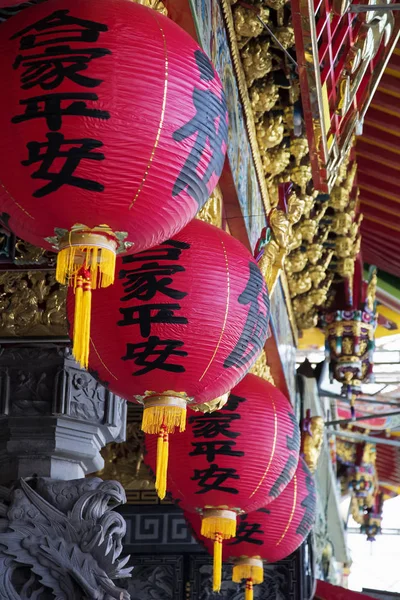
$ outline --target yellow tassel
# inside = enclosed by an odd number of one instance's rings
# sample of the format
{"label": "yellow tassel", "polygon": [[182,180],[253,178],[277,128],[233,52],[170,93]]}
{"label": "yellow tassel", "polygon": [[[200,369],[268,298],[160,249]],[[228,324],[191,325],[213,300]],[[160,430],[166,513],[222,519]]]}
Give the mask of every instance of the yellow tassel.
{"label": "yellow tassel", "polygon": [[[237,562],[239,563],[234,565],[233,569],[232,580],[236,583],[240,583],[243,579],[247,580],[251,579],[254,584],[259,584],[263,583],[264,577],[264,572],[262,562],[259,560],[250,560],[246,563],[245,559],[242,559]],[[260,565],[254,564],[257,561]]]}
{"label": "yellow tassel", "polygon": [[116,252],[112,249],[88,245],[68,245],[59,251],[57,258],[56,280],[63,285],[68,283],[76,288],[76,281],[80,270],[84,264],[90,273],[91,283],[92,290],[101,287],[107,287],[114,284],[116,260]]}
{"label": "yellow tassel", "polygon": [[156,477],[155,487],[161,500],[165,498],[167,487],[168,457],[169,459],[169,435],[165,427],[162,426],[162,430],[159,434],[157,445],[157,454]]}
{"label": "yellow tassel", "polygon": [[249,578],[246,582],[245,593],[245,600],[253,600],[254,597],[253,592],[253,581],[250,579]]}
{"label": "yellow tassel", "polygon": [[222,546],[223,540],[222,536],[218,533],[215,534],[214,543],[213,568],[213,592],[220,592],[222,579]]}
{"label": "yellow tassel", "polygon": [[91,287],[90,276],[88,272],[84,269],[84,275],[77,277],[75,300],[74,330],[73,339],[73,355],[77,361],[82,367],[87,368],[89,356],[90,333],[91,313]]}
{"label": "yellow tassel", "polygon": [[186,425],[186,405],[185,407],[162,405],[146,407],[145,403],[142,421],[142,429],[145,433],[152,434],[156,434],[160,433],[162,427],[166,428],[167,433],[174,433],[176,427],[181,432],[185,431]]}
{"label": "yellow tassel", "polygon": [[[214,539],[215,534],[217,533],[222,536],[222,539],[228,539],[236,535],[236,516],[233,511],[215,510],[205,511],[202,519],[201,534],[210,539]],[[225,513],[231,513],[228,517],[224,516]]]}

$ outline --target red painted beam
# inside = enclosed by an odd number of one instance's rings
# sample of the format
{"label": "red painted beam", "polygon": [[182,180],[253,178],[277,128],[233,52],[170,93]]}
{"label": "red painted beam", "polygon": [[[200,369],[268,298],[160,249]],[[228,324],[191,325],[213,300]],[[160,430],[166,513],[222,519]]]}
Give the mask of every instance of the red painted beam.
{"label": "red painted beam", "polygon": [[400,138],[397,136],[376,127],[366,119],[363,131],[363,135],[361,139],[365,139],[369,141],[377,144],[389,150],[400,151]]}
{"label": "red painted beam", "polygon": [[395,169],[387,164],[378,163],[374,160],[362,157],[357,160],[358,166],[357,175],[359,185],[362,180],[362,175],[364,174],[368,176],[372,173],[381,181],[385,181],[396,188],[400,189],[400,177],[399,170]]}

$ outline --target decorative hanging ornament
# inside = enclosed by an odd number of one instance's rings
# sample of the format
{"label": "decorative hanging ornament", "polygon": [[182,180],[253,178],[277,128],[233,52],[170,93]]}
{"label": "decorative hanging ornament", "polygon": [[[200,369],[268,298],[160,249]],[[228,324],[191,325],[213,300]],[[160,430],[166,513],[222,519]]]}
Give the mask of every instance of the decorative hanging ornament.
{"label": "decorative hanging ornament", "polygon": [[[145,432],[159,435],[159,463],[157,471],[157,487],[160,497],[164,497],[169,434],[185,428],[187,403],[202,404],[224,395],[241,379],[257,358],[267,339],[269,316],[269,298],[262,275],[248,250],[233,237],[213,226],[198,220],[194,220],[171,240],[144,252],[119,258],[117,262],[118,278],[115,285],[104,290],[93,298],[92,313],[90,370],[115,393],[127,399],[141,401],[144,406],[142,428]],[[73,295],[70,291],[67,304],[68,318],[73,321]]]}
{"label": "decorative hanging ornament", "polygon": [[0,79],[7,82],[7,93],[0,98],[0,214],[14,233],[33,244],[59,252],[56,277],[61,284],[69,283],[77,293],[77,320],[74,356],[87,367],[90,317],[90,295],[93,288],[110,286],[114,279],[116,254],[142,251],[162,242],[182,229],[201,208],[214,188],[222,171],[227,143],[227,110],[220,81],[207,57],[190,36],[168,18],[129,0],[49,0],[25,9],[2,24]]}
{"label": "decorative hanging ornament", "polygon": [[[306,538],[314,524],[316,507],[316,500],[314,479],[304,460],[300,458],[296,472],[292,479],[282,493],[266,507],[249,514],[239,516],[236,536],[224,545],[223,558],[224,562],[233,562],[233,582],[240,583],[245,579],[245,600],[253,600],[253,593],[254,585],[262,584],[264,577],[264,562],[273,563],[284,559],[297,549]],[[210,540],[201,537],[201,517],[185,512],[185,517],[192,527],[194,535],[206,548],[212,554],[213,548]]]}
{"label": "decorative hanging ornament", "polygon": [[[235,536],[237,516],[257,509],[271,502],[281,494],[295,473],[298,462],[300,439],[299,427],[290,404],[284,395],[270,383],[250,373],[231,392],[228,403],[217,412],[203,415],[195,413],[188,418],[188,427],[185,433],[175,437],[170,449],[170,465],[168,475],[168,489],[183,509],[199,513],[201,517],[201,534],[214,542],[214,569],[213,590],[219,591],[221,584],[222,542]],[[151,437],[146,436],[146,448],[148,452],[144,460],[155,470],[156,458],[156,447]]]}

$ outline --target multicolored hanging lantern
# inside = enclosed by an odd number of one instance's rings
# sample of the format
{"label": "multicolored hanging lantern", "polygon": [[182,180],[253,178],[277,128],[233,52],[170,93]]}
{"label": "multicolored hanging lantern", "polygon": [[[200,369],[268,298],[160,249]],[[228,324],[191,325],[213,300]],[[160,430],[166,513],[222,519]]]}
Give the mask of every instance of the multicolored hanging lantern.
{"label": "multicolored hanging lantern", "polygon": [[[239,516],[236,536],[224,545],[223,556],[224,562],[233,562],[233,581],[239,583],[244,579],[246,583],[245,600],[253,600],[253,585],[263,584],[265,562],[272,563],[284,559],[297,549],[306,538],[314,524],[316,508],[316,500],[314,479],[304,460],[300,458],[296,472],[292,479],[282,493],[266,507],[249,514]],[[201,520],[198,515],[186,513],[185,517],[192,527],[195,537],[201,541],[211,554],[213,549],[210,540],[200,538]]]}
{"label": "multicolored hanging lantern", "polygon": [[227,143],[227,110],[220,81],[207,57],[190,36],[168,18],[129,0],[79,0],[51,0],[25,9],[2,24],[0,79],[7,82],[7,93],[0,98],[0,214],[15,234],[36,245],[59,252],[56,277],[60,283],[69,283],[77,292],[77,326],[82,334],[75,339],[74,354],[83,366],[87,366],[91,289],[113,284],[117,253],[139,252],[162,242],[183,228],[204,204],[217,182],[223,167]]}
{"label": "multicolored hanging lantern", "polygon": [[361,383],[372,381],[373,355],[375,346],[374,337],[377,324],[376,301],[376,289],[377,281],[376,268],[371,268],[368,285],[364,282],[360,282],[360,300],[353,303],[354,307],[344,310],[338,310],[324,315],[323,322],[326,339],[326,350],[330,360],[330,372],[331,380],[335,379],[342,384],[342,395],[346,396],[350,402],[352,418],[355,418],[355,402],[357,397],[361,392]]}
{"label": "multicolored hanging lantern", "polygon": [[[221,584],[222,542],[235,536],[237,515],[255,510],[271,502],[281,494],[292,478],[297,467],[300,441],[300,430],[290,403],[282,393],[270,383],[250,373],[232,390],[228,403],[217,412],[203,415],[193,413],[188,420],[188,427],[185,433],[175,437],[170,449],[170,466],[168,476],[168,490],[184,510],[201,514],[201,535],[211,540],[214,545],[214,572],[213,589],[218,592]],[[146,436],[146,448],[148,452],[144,460],[155,470],[156,458],[156,447],[151,437]]]}
{"label": "multicolored hanging lantern", "polygon": [[[185,429],[187,403],[204,404],[226,393],[241,379],[258,357],[267,338],[269,318],[269,298],[262,275],[250,253],[239,241],[217,228],[198,220],[194,220],[171,240],[144,252],[120,258],[117,262],[118,278],[115,285],[104,290],[94,298],[92,309],[91,353],[89,367],[113,392],[127,399],[140,401],[144,404],[143,431],[159,436],[159,466],[157,482],[160,497],[165,496],[165,479],[169,433]],[[71,291],[67,301],[69,320],[73,321],[73,295]]]}

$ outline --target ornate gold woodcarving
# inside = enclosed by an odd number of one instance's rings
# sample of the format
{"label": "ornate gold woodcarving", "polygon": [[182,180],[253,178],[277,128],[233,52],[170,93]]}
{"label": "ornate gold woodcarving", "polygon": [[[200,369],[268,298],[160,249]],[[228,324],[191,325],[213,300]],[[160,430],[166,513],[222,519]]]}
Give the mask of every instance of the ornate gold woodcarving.
{"label": "ornate gold woodcarving", "polygon": [[[262,34],[264,29],[262,24],[257,17],[256,13],[253,11],[240,5],[238,5],[233,12],[234,24],[239,44],[242,37],[246,39],[257,37]],[[261,6],[259,15],[262,20],[267,21],[269,20],[269,9]]]}
{"label": "ornate gold woodcarving", "polygon": [[27,265],[31,266],[35,265],[46,265],[46,267],[55,267],[56,261],[56,255],[42,248],[37,247],[23,240],[18,238],[15,245],[15,257],[14,261],[17,266]]}
{"label": "ornate gold woodcarving", "polygon": [[194,412],[212,413],[223,408],[228,401],[229,397],[229,393],[227,393],[211,401],[201,404],[191,404],[191,410],[196,411]]}
{"label": "ornate gold woodcarving", "polygon": [[242,63],[246,78],[247,86],[251,87],[256,80],[262,78],[273,70],[273,56],[269,51],[269,43],[267,42],[262,43],[255,41],[250,41],[241,52]]}
{"label": "ornate gold woodcarving", "polygon": [[162,14],[168,17],[168,13],[167,9],[161,0],[132,0],[135,2],[142,5],[153,9]]}
{"label": "ornate gold woodcarving", "polygon": [[109,444],[103,448],[102,453],[105,462],[105,466],[97,475],[105,480],[109,478],[119,481],[127,491],[134,490],[147,490],[154,489],[154,479],[145,465],[143,461],[144,451],[144,433],[141,431],[139,422],[132,422],[127,424],[126,442]]}
{"label": "ornate gold woodcarving", "polygon": [[269,365],[267,363],[265,351],[263,350],[257,360],[254,364],[250,370],[250,374],[251,373],[259,377],[264,379],[270,383],[275,385],[273,377],[271,373]]}
{"label": "ornate gold woodcarving", "polygon": [[66,302],[66,288],[58,284],[55,279],[55,273],[36,270],[30,271],[12,271],[0,272],[0,337],[6,337],[67,336],[67,326],[65,306]]}
{"label": "ornate gold woodcarving", "polygon": [[222,224],[222,203],[223,199],[220,187],[217,185],[210,197],[203,207],[199,212],[197,218],[201,220],[221,228]]}
{"label": "ornate gold woodcarving", "polygon": [[315,416],[305,419],[305,426],[302,433],[301,440],[301,450],[305,460],[311,472],[315,473],[321,451],[324,438],[324,431],[325,427],[323,417]]}

